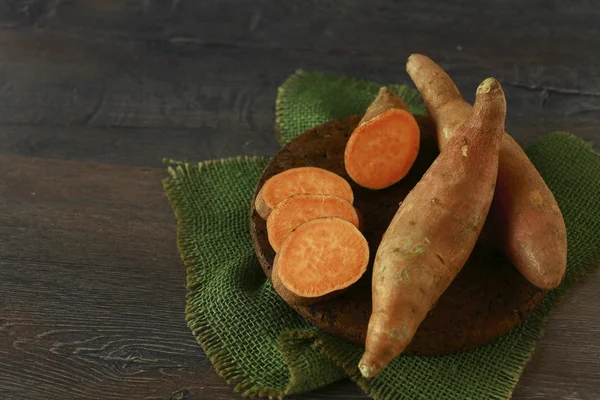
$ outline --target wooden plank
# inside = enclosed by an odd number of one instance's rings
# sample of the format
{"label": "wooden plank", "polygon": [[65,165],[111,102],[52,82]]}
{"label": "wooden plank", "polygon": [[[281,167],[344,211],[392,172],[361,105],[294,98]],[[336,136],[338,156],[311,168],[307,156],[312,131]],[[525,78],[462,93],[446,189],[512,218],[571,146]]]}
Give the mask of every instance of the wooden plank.
{"label": "wooden plank", "polygon": [[187,0],[169,1],[99,0],[91,1],[47,2],[39,0],[2,1],[7,12],[3,18],[9,26],[34,26],[79,36],[86,35],[116,38],[138,38],[158,47],[194,45],[199,48],[216,47],[221,51],[242,48],[292,49],[368,59],[377,56],[386,58],[395,53],[426,51],[444,61],[487,65],[500,62],[511,71],[510,80],[538,87],[551,87],[596,93],[600,92],[600,76],[596,68],[600,57],[597,50],[599,43],[597,24],[599,10],[585,3],[529,1],[488,1],[484,7],[430,1],[355,3],[325,1],[311,7],[301,2],[262,1],[251,6],[244,1],[202,2]]}
{"label": "wooden plank", "polygon": [[262,134],[240,134],[239,131],[228,133],[218,130],[205,128],[200,131],[192,129],[124,128],[97,128],[81,127],[9,126],[0,128],[0,154],[89,162],[124,164],[153,167],[164,169],[163,158],[167,157],[182,161],[196,162],[209,159],[246,155],[271,156],[281,148],[274,138],[273,129],[265,128]]}
{"label": "wooden plank", "polygon": [[[189,0],[168,1],[106,0],[72,0],[68,2],[48,2],[41,0],[0,1],[5,11],[0,19],[18,25],[58,29],[77,34],[93,33],[154,39],[173,37],[187,38],[201,42],[234,46],[263,46],[292,48],[335,49],[379,49],[388,47],[390,43],[372,41],[373,36],[403,32],[397,41],[405,41],[407,34],[434,34],[441,40],[462,35],[474,41],[501,42],[497,36],[542,39],[549,47],[551,42],[575,38],[592,40],[598,29],[595,20],[600,12],[584,2],[505,1],[499,0],[489,1],[482,7],[447,2],[442,4],[434,1],[351,3],[323,1],[312,7],[300,1],[263,1],[250,5],[243,1],[200,2]],[[540,50],[531,57],[545,56]],[[359,23],[361,27],[360,34],[355,29]],[[520,43],[512,49],[519,52]],[[512,52],[501,52],[508,55]]]}
{"label": "wooden plank", "polygon": [[[278,146],[273,137],[274,105],[277,87],[298,67],[335,72],[387,82],[408,81],[408,77],[397,69],[407,55],[400,52],[384,57],[372,57],[363,61],[358,57],[335,53],[325,60],[315,59],[307,60],[304,52],[280,50],[274,58],[269,49],[242,49],[224,52],[216,49],[207,49],[182,57],[173,47],[167,52],[144,49],[141,45],[74,38],[57,34],[10,31],[0,33],[0,62],[4,63],[0,76],[0,125],[6,126],[0,132],[0,153],[135,164],[157,167],[162,157],[197,160],[247,154],[269,155],[277,152]],[[554,130],[571,131],[589,141],[596,141],[597,123],[600,118],[600,97],[526,88],[509,84],[505,85],[509,106],[508,129],[524,146]],[[482,66],[464,61],[447,65],[468,99],[472,99],[479,77],[490,75],[507,76],[511,71],[498,58],[494,65]]]}
{"label": "wooden plank", "polygon": [[[205,63],[198,59],[189,63],[179,63],[168,55],[148,53],[135,44],[113,44],[108,41],[89,41],[52,34],[9,31],[0,33],[0,60],[3,66],[0,77],[0,125],[41,125],[113,127],[196,128],[218,129],[222,131],[239,128],[238,121],[250,127],[272,121],[272,115],[261,113],[258,121],[252,112],[257,103],[260,109],[273,108],[271,92],[267,98],[265,79],[255,76],[244,79],[239,75],[229,74],[233,64],[231,56],[228,60],[218,59],[211,63]],[[220,70],[210,68],[223,66]]]}
{"label": "wooden plank", "polygon": [[[196,394],[195,398],[234,399],[232,388],[217,376],[186,326],[184,318],[185,274],[176,250],[174,218],[160,188],[160,179],[165,176],[164,170],[0,156],[0,170],[4,171],[0,184],[0,294],[0,393],[3,398],[57,398],[118,399],[124,397],[165,398]],[[324,391],[327,398],[348,397],[347,383]],[[365,398],[355,389],[358,398]]]}
{"label": "wooden plank", "polygon": [[3,295],[0,304],[0,391],[14,397],[59,398],[120,398],[124,395],[155,394],[165,398],[191,382],[209,386],[221,379],[209,373],[208,361],[194,341],[183,320],[184,288],[184,272],[176,252],[173,219],[160,188],[160,180],[165,171],[158,170],[39,160],[14,157],[0,157],[3,178],[0,182],[0,234],[2,245],[0,260],[0,291]]}

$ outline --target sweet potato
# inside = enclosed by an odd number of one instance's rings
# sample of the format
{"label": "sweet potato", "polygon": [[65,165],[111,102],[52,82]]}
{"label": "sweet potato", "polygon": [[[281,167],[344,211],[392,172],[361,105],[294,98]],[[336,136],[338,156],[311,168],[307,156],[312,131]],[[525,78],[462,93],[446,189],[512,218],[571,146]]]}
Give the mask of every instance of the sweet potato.
{"label": "sweet potato", "polygon": [[276,253],[285,239],[292,231],[305,222],[318,218],[327,217],[338,217],[348,221],[359,229],[359,217],[357,212],[353,205],[348,201],[334,195],[308,194],[298,194],[290,197],[284,200],[277,205],[270,214],[267,220],[268,241]]}
{"label": "sweet potato", "polygon": [[311,220],[297,227],[285,240],[275,258],[272,274],[273,285],[278,294],[290,304],[311,304],[332,297],[341,293],[360,278],[366,271],[369,259],[369,249],[366,239],[353,224],[343,219],[335,217],[326,217]]}
{"label": "sweet potato", "polygon": [[359,369],[364,377],[370,378],[375,376],[406,348],[412,339],[418,327],[462,268],[473,249],[483,226],[492,201],[497,174],[498,149],[503,134],[506,109],[504,94],[498,81],[488,77],[477,89],[475,106],[471,115],[461,127],[401,204],[384,235],[376,253],[372,282],[372,311],[368,327],[365,352],[359,364]]}
{"label": "sweet potato", "polygon": [[400,109],[405,111],[409,111],[408,107],[401,97],[392,91],[385,87],[381,87],[374,101],[368,107],[359,123],[359,125],[369,121],[378,116],[391,109]]}
{"label": "sweet potato", "polygon": [[366,111],[365,115],[351,135],[345,148],[344,161],[346,170],[352,179],[361,186],[372,189],[382,189],[390,186],[402,179],[408,172],[416,159],[419,150],[420,138],[419,126],[400,97],[383,87],[376,98]]}
{"label": "sweet potato", "polygon": [[[484,230],[498,248],[503,251],[520,273],[534,285],[543,289],[552,289],[560,284],[566,272],[567,240],[565,224],[562,214],[552,193],[538,172],[520,146],[509,134],[505,132],[500,147],[497,186],[489,217]],[[407,61],[407,71],[421,93],[429,114],[435,122],[439,147],[443,151],[460,126],[470,115],[472,106],[465,101],[451,78],[439,66],[426,56],[414,54]]]}
{"label": "sweet potato", "polygon": [[331,194],[342,198],[352,203],[354,199],[353,193],[349,183],[342,177],[330,171],[321,168],[313,167],[299,167],[286,170],[268,179],[262,187],[256,197],[255,204],[255,208],[257,212],[262,218],[266,220],[273,209],[278,203],[291,196],[297,194],[307,193],[312,194]]}

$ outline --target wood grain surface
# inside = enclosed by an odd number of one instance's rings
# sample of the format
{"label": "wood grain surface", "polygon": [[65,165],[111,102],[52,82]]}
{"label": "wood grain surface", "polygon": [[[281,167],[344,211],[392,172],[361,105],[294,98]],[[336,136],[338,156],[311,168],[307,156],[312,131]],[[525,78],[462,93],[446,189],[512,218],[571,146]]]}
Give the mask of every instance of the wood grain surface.
{"label": "wood grain surface", "polygon": [[[600,148],[600,9],[593,1],[460,1],[307,1],[175,0],[0,0],[0,399],[241,399],[215,372],[184,322],[185,274],[175,247],[176,226],[159,181],[166,176],[161,157],[192,161],[238,155],[273,155],[279,148],[273,136],[274,102],[278,85],[297,68],[325,71],[385,82],[408,82],[403,63],[410,52],[423,52],[444,65],[470,100],[478,83],[487,75],[501,79],[508,101],[507,128],[523,146],[554,130],[569,130]],[[514,399],[600,399],[600,269],[582,281],[552,314],[546,332],[514,393]],[[343,381],[322,390],[290,398],[297,399],[367,399],[353,383]]]}

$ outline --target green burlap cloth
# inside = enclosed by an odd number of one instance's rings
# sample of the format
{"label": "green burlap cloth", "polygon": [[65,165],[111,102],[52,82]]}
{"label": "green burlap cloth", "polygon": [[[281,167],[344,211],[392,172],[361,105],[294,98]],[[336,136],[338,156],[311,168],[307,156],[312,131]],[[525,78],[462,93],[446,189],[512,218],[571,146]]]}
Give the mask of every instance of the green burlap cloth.
{"label": "green burlap cloth", "polygon": [[[403,356],[398,358],[377,378],[369,381],[361,378],[357,368],[362,348],[322,332],[300,317],[280,299],[265,276],[255,256],[249,233],[249,212],[251,197],[259,175],[269,160],[265,158],[243,157],[197,163],[172,163],[164,186],[178,222],[178,247],[187,271],[187,323],[219,374],[235,387],[236,391],[247,397],[264,396],[277,397],[316,389],[347,376],[375,399],[506,399],[510,396],[543,331],[546,320],[553,306],[576,280],[599,264],[600,254],[600,156],[581,140],[567,133],[552,133],[527,149],[527,153],[554,193],[564,215],[568,232],[568,269],[565,283],[547,296],[531,317],[507,335],[482,348],[453,355],[434,357]],[[300,71],[286,81],[278,93],[276,114],[278,137],[283,144],[311,127],[329,120],[363,112],[376,94],[380,84]],[[426,113],[418,94],[407,86],[389,85],[404,97],[414,113]]]}

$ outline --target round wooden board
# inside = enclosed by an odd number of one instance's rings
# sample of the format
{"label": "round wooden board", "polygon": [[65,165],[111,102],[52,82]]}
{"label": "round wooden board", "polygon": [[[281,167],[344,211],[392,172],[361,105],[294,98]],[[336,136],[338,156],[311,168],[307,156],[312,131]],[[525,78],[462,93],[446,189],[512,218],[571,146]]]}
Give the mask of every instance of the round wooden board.
{"label": "round wooden board", "polygon": [[[419,119],[422,139],[420,153],[411,171],[401,182],[386,189],[378,191],[369,190],[354,184],[345,171],[343,159],[345,144],[360,119],[359,115],[340,120],[334,120],[309,130],[289,143],[272,159],[263,172],[256,187],[255,196],[268,178],[287,169],[302,166],[313,166],[323,168],[339,174],[350,182],[355,196],[355,205],[363,217],[363,233],[370,244],[371,264],[368,271],[360,280],[341,296],[321,303],[309,306],[292,306],[298,313],[318,327],[328,332],[358,344],[364,345],[371,308],[371,268],[373,259],[382,236],[401,202],[427,169],[438,153],[432,128],[427,119]],[[421,325],[405,354],[436,355],[452,353],[482,346],[504,335],[526,318],[543,299],[545,292],[536,288],[523,278],[503,256],[480,240],[466,265]],[[256,212],[252,201],[250,222],[251,234],[257,256],[266,275],[270,278],[272,266],[275,254],[268,241],[265,221]]]}

